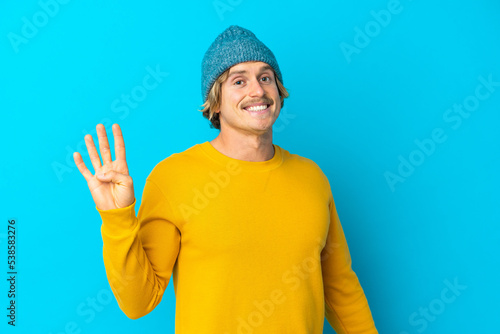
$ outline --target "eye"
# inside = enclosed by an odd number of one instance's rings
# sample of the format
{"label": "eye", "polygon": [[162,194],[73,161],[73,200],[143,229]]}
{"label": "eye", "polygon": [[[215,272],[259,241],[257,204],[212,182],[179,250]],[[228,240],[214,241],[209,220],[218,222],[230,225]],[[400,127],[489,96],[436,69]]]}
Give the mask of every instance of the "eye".
{"label": "eye", "polygon": [[236,80],[234,84],[239,85],[238,83],[243,81],[242,80],[238,80],[237,82]]}
{"label": "eye", "polygon": [[265,82],[270,83],[274,82],[274,77],[271,75],[267,75],[262,78]]}

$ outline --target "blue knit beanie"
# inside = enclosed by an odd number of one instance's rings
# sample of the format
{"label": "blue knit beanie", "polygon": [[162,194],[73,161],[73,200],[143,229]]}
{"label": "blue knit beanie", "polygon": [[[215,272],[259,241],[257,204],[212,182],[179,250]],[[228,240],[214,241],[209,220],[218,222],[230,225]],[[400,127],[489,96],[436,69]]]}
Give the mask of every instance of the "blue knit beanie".
{"label": "blue knit beanie", "polygon": [[210,89],[218,77],[227,69],[239,63],[250,61],[260,61],[269,64],[274,70],[279,80],[283,83],[282,76],[278,64],[272,51],[258,39],[251,31],[236,25],[231,25],[217,37],[206,52],[202,62],[202,95],[204,103],[207,100]]}

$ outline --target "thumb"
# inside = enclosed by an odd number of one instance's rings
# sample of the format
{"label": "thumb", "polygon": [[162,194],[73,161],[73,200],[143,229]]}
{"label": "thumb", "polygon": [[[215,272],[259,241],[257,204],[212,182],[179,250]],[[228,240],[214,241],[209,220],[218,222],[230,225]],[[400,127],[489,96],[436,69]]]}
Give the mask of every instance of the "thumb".
{"label": "thumb", "polygon": [[123,181],[125,175],[122,174],[112,170],[105,173],[101,173],[96,175],[96,176],[99,181],[106,182],[120,183],[120,181]]}

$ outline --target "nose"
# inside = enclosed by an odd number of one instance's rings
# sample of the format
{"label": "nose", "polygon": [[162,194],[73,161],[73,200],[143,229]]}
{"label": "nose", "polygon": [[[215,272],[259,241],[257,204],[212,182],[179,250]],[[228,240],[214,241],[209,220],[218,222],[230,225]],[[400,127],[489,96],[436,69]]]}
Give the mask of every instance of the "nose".
{"label": "nose", "polygon": [[248,85],[249,92],[249,96],[254,96],[258,97],[263,96],[265,92],[261,85],[260,81],[257,79],[250,80],[250,81]]}

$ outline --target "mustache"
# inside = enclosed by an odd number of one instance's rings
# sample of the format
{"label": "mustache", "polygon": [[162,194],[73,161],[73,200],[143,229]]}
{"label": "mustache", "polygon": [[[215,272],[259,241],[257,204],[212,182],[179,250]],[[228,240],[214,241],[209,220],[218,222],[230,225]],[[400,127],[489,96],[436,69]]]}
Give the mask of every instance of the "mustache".
{"label": "mustache", "polygon": [[261,103],[271,105],[273,104],[273,101],[271,99],[267,98],[262,98],[258,100],[253,100],[246,103],[245,104],[243,108],[245,108],[253,104]]}

